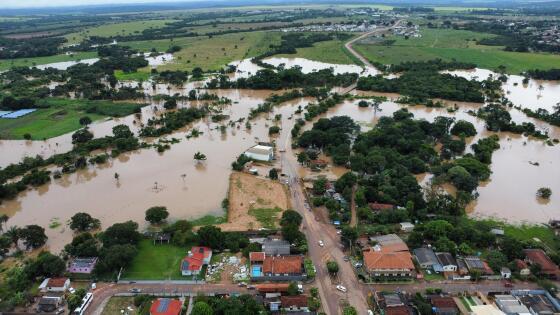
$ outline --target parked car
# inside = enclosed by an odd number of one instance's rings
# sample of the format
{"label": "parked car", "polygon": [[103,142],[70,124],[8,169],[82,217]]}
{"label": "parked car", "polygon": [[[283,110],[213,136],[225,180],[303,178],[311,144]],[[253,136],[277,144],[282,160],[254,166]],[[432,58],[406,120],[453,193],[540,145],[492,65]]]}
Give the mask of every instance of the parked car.
{"label": "parked car", "polygon": [[72,287],[71,287],[67,290],[72,294],[73,294],[77,291]]}
{"label": "parked car", "polygon": [[346,263],[347,262],[349,261],[349,257],[348,256],[344,256],[343,259]]}
{"label": "parked car", "polygon": [[340,285],[337,285],[336,288],[338,290],[345,293],[347,292],[347,290],[344,286]]}
{"label": "parked car", "polygon": [[513,283],[510,281],[505,281],[504,283],[504,287],[510,288],[514,287]]}
{"label": "parked car", "polygon": [[248,285],[244,282],[242,282],[238,283],[239,288],[240,287],[244,287]]}
{"label": "parked car", "polygon": [[324,244],[322,240],[320,240],[319,239],[318,244],[320,247],[324,247]]}
{"label": "parked car", "polygon": [[94,290],[96,289],[96,283],[95,282],[91,284],[91,289]]}
{"label": "parked car", "polygon": [[247,289],[252,290],[256,289],[257,288],[253,285],[247,285]]}
{"label": "parked car", "polygon": [[142,290],[138,288],[133,288],[129,290],[131,293],[138,293],[142,292]]}

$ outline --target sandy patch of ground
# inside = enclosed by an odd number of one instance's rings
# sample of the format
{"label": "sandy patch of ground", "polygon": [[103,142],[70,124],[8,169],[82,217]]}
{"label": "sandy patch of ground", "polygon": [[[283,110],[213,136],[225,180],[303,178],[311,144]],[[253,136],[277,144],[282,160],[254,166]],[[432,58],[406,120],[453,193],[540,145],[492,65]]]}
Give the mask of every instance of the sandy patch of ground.
{"label": "sandy patch of ground", "polygon": [[[290,207],[290,203],[287,192],[287,188],[279,182],[259,177],[244,173],[235,172],[230,175],[229,192],[228,197],[229,201],[228,218],[228,222],[219,226],[225,231],[242,231],[260,229],[263,225],[257,221],[256,217],[249,214],[249,209],[270,208],[279,208],[284,211]],[[278,219],[281,217],[281,210],[278,214]]]}

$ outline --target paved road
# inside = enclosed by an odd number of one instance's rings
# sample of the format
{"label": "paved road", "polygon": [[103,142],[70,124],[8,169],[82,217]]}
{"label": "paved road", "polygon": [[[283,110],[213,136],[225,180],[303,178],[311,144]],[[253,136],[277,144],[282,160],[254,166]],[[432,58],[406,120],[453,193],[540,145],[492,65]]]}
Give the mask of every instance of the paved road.
{"label": "paved road", "polygon": [[402,21],[403,20],[399,20],[393,25],[389,27],[378,28],[370,32],[361,35],[352,39],[345,44],[345,48],[349,51],[356,57],[367,67],[374,67],[369,61],[368,59],[364,57],[355,50],[352,46],[354,43],[360,40],[368,37],[374,34],[386,31],[392,28],[393,27],[398,26]]}

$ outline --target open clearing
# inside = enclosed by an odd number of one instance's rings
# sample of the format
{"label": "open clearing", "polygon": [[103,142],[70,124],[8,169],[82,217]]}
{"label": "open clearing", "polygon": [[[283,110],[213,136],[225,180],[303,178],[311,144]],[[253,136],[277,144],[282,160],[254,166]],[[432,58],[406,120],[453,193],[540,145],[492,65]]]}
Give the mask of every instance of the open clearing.
{"label": "open clearing", "polygon": [[429,60],[439,58],[445,60],[453,60],[476,63],[478,67],[495,70],[501,65],[506,66],[508,73],[517,74],[530,69],[548,69],[556,67],[560,64],[560,56],[551,54],[511,52],[503,51],[501,46],[485,46],[477,45],[475,41],[484,38],[492,37],[496,35],[458,30],[436,29],[426,29],[421,29],[422,37],[406,39],[396,36],[387,37],[383,40],[396,40],[392,45],[383,45],[380,39],[377,44],[370,41],[355,43],[354,48],[361,54],[372,61],[387,64],[396,64],[401,62]]}
{"label": "open clearing", "polygon": [[[127,314],[132,315],[139,314],[139,309],[133,304],[134,298],[132,297],[122,297],[113,296],[109,300],[105,307],[103,309],[101,315],[120,315],[122,309]],[[127,308],[130,307],[130,309]]]}
{"label": "open clearing", "polygon": [[180,272],[180,265],[182,260],[187,254],[188,249],[170,244],[160,244],[154,245],[152,240],[144,239],[139,242],[138,252],[131,264],[124,272],[123,277],[125,279],[160,280],[163,279],[191,279],[188,277],[183,277]]}
{"label": "open clearing", "polygon": [[280,33],[276,32],[251,32],[249,33],[237,33],[210,37],[206,36],[176,38],[172,40],[153,40],[145,41],[125,42],[121,44],[143,51],[150,51],[153,47],[158,51],[165,51],[171,46],[176,45],[182,47],[181,51],[174,53],[174,60],[158,67],[158,70],[191,70],[196,67],[200,67],[205,70],[218,70],[230,62],[256,56],[268,50],[270,44],[279,43]]}
{"label": "open clearing", "polygon": [[[128,103],[115,103],[108,101],[94,101],[62,99],[51,98],[43,101],[51,107],[38,109],[34,112],[19,118],[12,119],[0,118],[0,139],[23,139],[24,134],[29,133],[35,141],[55,137],[78,129],[82,127],[79,123],[80,118],[86,116],[90,117],[93,121],[105,118],[111,116],[125,116],[133,113],[141,105]],[[91,112],[94,107],[96,112]]]}
{"label": "open clearing", "polygon": [[[287,195],[286,189],[283,185],[276,181],[261,178],[248,174],[235,172],[230,175],[228,222],[219,226],[226,231],[241,231],[257,229],[263,227],[271,228],[276,226],[283,210],[289,209],[290,204]],[[278,208],[278,210],[273,209]]]}
{"label": "open clearing", "polygon": [[68,34],[64,37],[68,40],[65,45],[77,44],[86,38],[90,36],[108,37],[120,35],[125,36],[139,34],[145,29],[156,28],[162,28],[168,23],[175,21],[170,19],[164,19],[162,20],[155,20],[135,21],[102,25],[85,29],[79,32]]}
{"label": "open clearing", "polygon": [[319,42],[313,44],[314,47],[298,48],[296,54],[286,54],[276,55],[276,57],[284,57],[291,58],[298,57],[327,63],[340,64],[355,64],[356,62],[352,55],[348,52],[344,46],[346,41],[334,40],[329,41]]}

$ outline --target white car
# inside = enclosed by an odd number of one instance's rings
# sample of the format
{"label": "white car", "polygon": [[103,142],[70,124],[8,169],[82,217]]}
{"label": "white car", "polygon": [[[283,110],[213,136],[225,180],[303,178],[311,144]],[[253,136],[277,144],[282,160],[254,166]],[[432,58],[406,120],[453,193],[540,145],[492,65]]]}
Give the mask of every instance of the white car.
{"label": "white car", "polygon": [[324,244],[322,240],[320,240],[319,239],[318,244],[320,247],[324,247]]}
{"label": "white car", "polygon": [[337,285],[336,288],[338,290],[345,293],[347,292],[347,290],[344,286],[340,285]]}
{"label": "white car", "polygon": [[73,294],[77,291],[72,287],[71,287],[67,290],[72,294]]}

